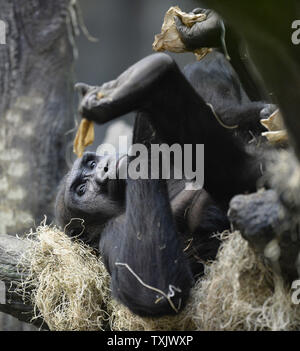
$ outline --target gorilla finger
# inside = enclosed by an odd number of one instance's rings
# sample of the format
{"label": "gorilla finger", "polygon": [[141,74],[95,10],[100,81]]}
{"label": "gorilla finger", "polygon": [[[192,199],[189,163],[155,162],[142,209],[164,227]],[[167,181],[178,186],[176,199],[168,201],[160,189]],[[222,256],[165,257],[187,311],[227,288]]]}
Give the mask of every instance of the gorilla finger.
{"label": "gorilla finger", "polygon": [[203,12],[207,10],[200,8],[196,8],[192,10],[192,13],[196,14],[200,14],[203,13],[205,13]]}
{"label": "gorilla finger", "polygon": [[[214,11],[210,9],[197,8],[193,10],[192,13],[197,15],[198,14],[204,14],[208,17],[210,17],[214,12]],[[195,11],[197,12],[194,12]]]}
{"label": "gorilla finger", "polygon": [[91,87],[88,85],[84,83],[76,83],[75,86],[75,90],[78,91],[81,96],[81,97],[85,96],[88,91],[89,91]]}
{"label": "gorilla finger", "polygon": [[262,119],[266,119],[268,118],[278,110],[278,106],[274,104],[266,104],[266,106],[261,110],[260,114],[260,118]]}
{"label": "gorilla finger", "polygon": [[189,28],[184,25],[182,21],[178,16],[174,16],[174,19],[177,30],[182,40],[183,38],[183,40],[187,37],[187,33],[189,30]]}
{"label": "gorilla finger", "polygon": [[90,120],[94,121],[99,124],[103,124],[119,116],[117,114],[118,108],[117,104],[113,102],[110,98],[105,98],[99,99],[98,96],[99,90],[98,92],[95,88],[95,92],[94,90],[85,95],[79,105],[79,114],[83,117]]}
{"label": "gorilla finger", "polygon": [[88,93],[83,97],[83,98],[80,104],[80,106],[85,108],[89,110],[90,110],[96,107],[103,102],[103,100],[99,100],[97,96],[98,95],[97,91],[92,91]]}
{"label": "gorilla finger", "polygon": [[182,21],[180,17],[176,15],[175,17],[174,15],[175,26],[176,24],[177,29],[182,27],[186,27],[185,26]]}

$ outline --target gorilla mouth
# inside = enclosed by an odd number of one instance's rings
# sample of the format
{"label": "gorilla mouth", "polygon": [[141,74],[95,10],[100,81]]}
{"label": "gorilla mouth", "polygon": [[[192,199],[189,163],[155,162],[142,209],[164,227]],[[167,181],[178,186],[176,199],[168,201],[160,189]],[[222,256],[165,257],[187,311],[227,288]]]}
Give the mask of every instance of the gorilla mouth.
{"label": "gorilla mouth", "polygon": [[124,154],[119,157],[115,163],[115,178],[112,179],[108,177],[104,180],[103,187],[103,191],[108,194],[108,195],[110,199],[115,201],[122,200],[125,198],[125,192],[126,182],[124,179],[120,179],[119,176],[121,172],[120,171],[125,164],[123,161],[124,161],[127,156],[128,155]]}

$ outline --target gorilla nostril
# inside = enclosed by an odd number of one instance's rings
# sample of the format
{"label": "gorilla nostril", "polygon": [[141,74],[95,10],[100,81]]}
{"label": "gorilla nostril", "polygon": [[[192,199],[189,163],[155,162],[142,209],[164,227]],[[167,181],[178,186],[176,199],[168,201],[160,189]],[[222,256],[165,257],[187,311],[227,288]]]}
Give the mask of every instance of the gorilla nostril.
{"label": "gorilla nostril", "polygon": [[107,173],[109,169],[108,169],[107,165],[105,168],[104,166],[104,172],[106,172]]}

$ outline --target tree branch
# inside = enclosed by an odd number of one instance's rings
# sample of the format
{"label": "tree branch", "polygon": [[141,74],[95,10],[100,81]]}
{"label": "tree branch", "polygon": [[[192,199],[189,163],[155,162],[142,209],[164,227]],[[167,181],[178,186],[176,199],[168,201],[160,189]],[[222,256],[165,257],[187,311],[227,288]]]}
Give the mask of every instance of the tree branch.
{"label": "tree branch", "polygon": [[31,323],[40,328],[47,329],[47,327],[43,321],[44,320],[39,319],[32,321],[31,320],[33,316],[33,306],[24,302],[22,296],[16,292],[17,287],[26,273],[21,273],[18,269],[18,265],[21,257],[29,247],[30,243],[14,236],[6,235],[0,235],[0,280],[4,282],[5,286],[5,303],[0,304],[0,311],[11,315],[21,321]]}

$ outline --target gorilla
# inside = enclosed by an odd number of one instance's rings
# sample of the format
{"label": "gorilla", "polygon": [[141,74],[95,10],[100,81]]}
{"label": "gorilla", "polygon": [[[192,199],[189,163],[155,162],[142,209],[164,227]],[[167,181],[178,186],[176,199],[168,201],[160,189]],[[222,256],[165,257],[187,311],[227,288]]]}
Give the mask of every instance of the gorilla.
{"label": "gorilla", "polygon": [[255,101],[270,99],[262,83],[262,80],[256,68],[249,57],[247,46],[242,36],[228,23],[223,20],[215,11],[208,9],[196,8],[191,12],[196,14],[203,13],[207,16],[205,21],[196,23],[191,27],[186,26],[177,15],[175,18],[175,23],[179,34],[182,41],[189,50],[192,51],[199,48],[215,48],[224,54],[230,62],[238,76],[241,82],[242,86],[250,100]]}
{"label": "gorilla", "polygon": [[[153,143],[172,145],[176,143],[182,146],[204,144],[204,161],[205,177],[204,188],[196,191],[185,190],[184,180],[170,179],[111,179],[110,174],[118,171],[120,162],[113,162],[114,156],[100,156],[94,153],[87,153],[76,162],[61,184],[56,200],[56,216],[58,224],[72,237],[77,236],[86,243],[99,250],[111,278],[111,288],[113,296],[133,312],[141,316],[158,316],[178,313],[185,305],[195,279],[203,273],[204,263],[215,258],[220,241],[213,234],[230,228],[226,214],[230,199],[237,194],[256,191],[256,184],[261,174],[261,161],[254,155],[248,152],[242,138],[250,129],[254,135],[264,130],[259,121],[266,111],[272,112],[273,107],[263,102],[251,101],[243,89],[237,75],[222,53],[215,49],[201,61],[188,65],[183,73],[169,55],[160,53],[151,55],[134,64],[117,78],[99,87],[82,84],[78,86],[82,94],[82,98],[79,109],[81,116],[101,124],[119,117],[131,111],[137,111],[132,143],[142,143],[148,147]],[[197,161],[193,152],[193,165]],[[104,97],[100,100],[99,93]]]}

